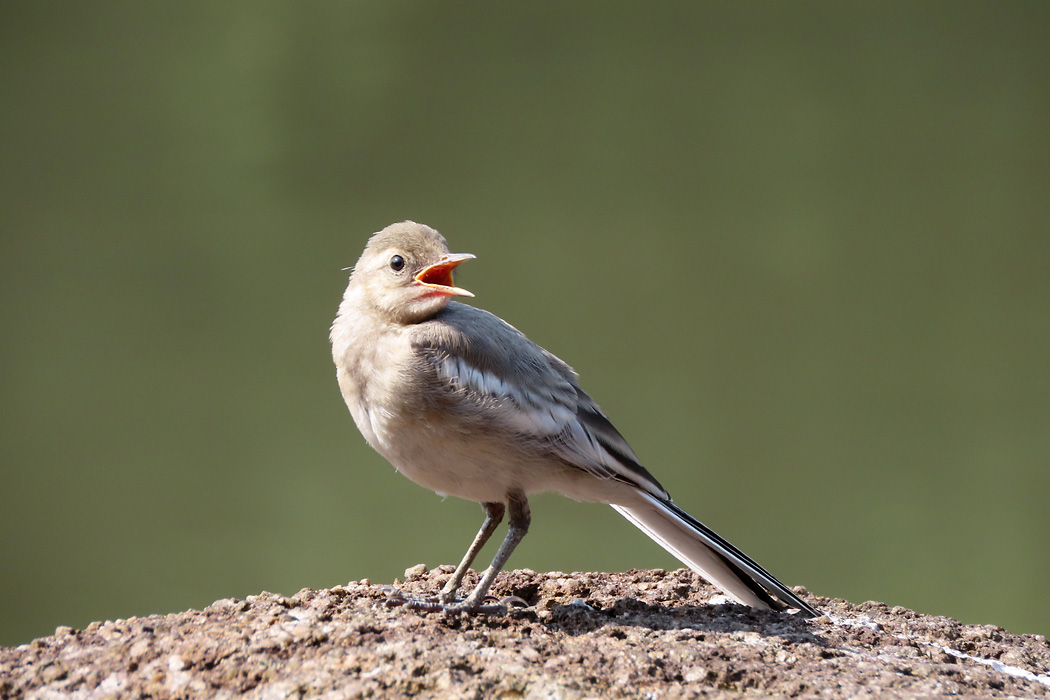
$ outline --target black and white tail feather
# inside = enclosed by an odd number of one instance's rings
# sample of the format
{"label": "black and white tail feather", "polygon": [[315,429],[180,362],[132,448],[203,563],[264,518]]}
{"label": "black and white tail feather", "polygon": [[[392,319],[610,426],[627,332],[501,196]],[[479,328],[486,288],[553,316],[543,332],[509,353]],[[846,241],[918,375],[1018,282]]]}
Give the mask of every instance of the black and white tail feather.
{"label": "black and white tail feather", "polygon": [[[576,390],[581,400],[576,418],[591,442],[600,447],[605,467],[614,478],[634,486],[646,504],[639,506],[610,505],[670,553],[737,601],[757,608],[781,611],[797,608],[804,617],[818,617],[822,614],[804,601],[756,562],[715,532],[673,503],[665,490],[639,462],[634,452],[589,396],[581,389]],[[591,471],[599,473],[593,466],[588,466]]]}
{"label": "black and white tail feather", "polygon": [[803,600],[753,560],[719,535],[668,500],[662,500],[648,493],[642,493],[647,505],[631,507],[612,505],[616,510],[670,553],[738,602],[762,609],[785,610],[792,608],[798,609],[805,617],[819,617],[821,613]]}

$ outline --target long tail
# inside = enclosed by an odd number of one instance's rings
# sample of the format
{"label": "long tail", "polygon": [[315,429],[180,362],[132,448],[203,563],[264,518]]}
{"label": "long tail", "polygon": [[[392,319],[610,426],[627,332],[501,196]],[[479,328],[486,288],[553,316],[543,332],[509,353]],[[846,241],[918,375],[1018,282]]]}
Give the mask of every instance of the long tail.
{"label": "long tail", "polygon": [[749,557],[709,528],[669,501],[662,500],[648,493],[641,492],[647,503],[631,507],[612,505],[615,509],[673,555],[738,602],[762,609],[783,610],[796,607],[807,617],[820,617],[822,613],[804,601]]}

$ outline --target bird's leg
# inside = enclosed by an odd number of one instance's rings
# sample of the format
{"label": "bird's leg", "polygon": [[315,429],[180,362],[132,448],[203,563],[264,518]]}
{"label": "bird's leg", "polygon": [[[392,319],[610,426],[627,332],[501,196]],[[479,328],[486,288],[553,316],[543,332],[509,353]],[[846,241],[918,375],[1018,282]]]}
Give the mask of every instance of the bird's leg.
{"label": "bird's leg", "polygon": [[439,602],[443,604],[452,603],[455,599],[455,595],[462,582],[463,577],[476,557],[493,533],[504,517],[505,509],[504,503],[482,503],[485,513],[485,519],[473,542],[459,565],[438,596]]}
{"label": "bird's leg", "polygon": [[522,492],[508,494],[507,504],[509,509],[509,528],[506,536],[488,568],[484,573],[481,580],[472,592],[469,597],[460,603],[449,606],[445,609],[475,611],[479,609],[494,580],[505,564],[513,551],[527,533],[531,520],[530,511],[526,497]]}

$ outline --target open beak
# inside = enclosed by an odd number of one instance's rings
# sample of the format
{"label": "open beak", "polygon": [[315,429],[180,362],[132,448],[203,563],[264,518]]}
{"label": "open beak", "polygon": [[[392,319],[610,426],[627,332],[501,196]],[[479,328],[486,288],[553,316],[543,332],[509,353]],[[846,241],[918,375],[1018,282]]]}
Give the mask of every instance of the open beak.
{"label": "open beak", "polygon": [[453,280],[453,271],[460,263],[476,257],[472,254],[446,254],[438,262],[423,269],[415,277],[416,284],[426,287],[429,294],[440,294],[452,296],[474,297],[472,293],[464,289],[455,286]]}

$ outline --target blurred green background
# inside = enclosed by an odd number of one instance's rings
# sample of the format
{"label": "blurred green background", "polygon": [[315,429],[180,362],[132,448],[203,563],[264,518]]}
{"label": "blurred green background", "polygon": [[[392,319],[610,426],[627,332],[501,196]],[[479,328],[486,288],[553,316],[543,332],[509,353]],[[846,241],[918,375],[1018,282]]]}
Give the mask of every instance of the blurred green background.
{"label": "blurred green background", "polygon": [[[332,585],[364,577],[388,583],[412,564],[456,563],[482,520],[477,505],[436,496],[399,477],[358,435],[336,387],[326,334],[352,265],[370,233],[407,217],[437,226],[457,251],[476,253],[457,278],[477,299],[567,361],[676,500],[789,583],[855,601],[875,599],[1021,632],[1049,633],[1050,509],[1050,6],[1047,2],[440,3],[382,2],[6,2],[0,5],[0,464],[0,644],[18,644],[64,625],[205,606],[218,598]],[[510,566],[571,571],[678,565],[610,509],[543,495],[533,503],[534,525]]]}

